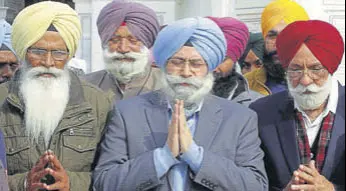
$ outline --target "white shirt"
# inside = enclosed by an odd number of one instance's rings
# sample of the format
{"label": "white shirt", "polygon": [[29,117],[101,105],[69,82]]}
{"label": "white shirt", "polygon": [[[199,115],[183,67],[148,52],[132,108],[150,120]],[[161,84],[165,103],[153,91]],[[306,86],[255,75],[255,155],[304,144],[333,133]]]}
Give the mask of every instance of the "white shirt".
{"label": "white shirt", "polygon": [[321,127],[323,120],[328,114],[329,112],[336,113],[336,109],[337,109],[339,93],[338,86],[338,82],[337,80],[333,78],[332,87],[327,106],[323,112],[317,117],[315,121],[311,122],[311,121],[307,114],[299,108],[296,102],[295,103],[295,108],[302,113],[303,118],[305,126],[307,130],[307,135],[309,140],[309,144],[311,148],[317,137]]}

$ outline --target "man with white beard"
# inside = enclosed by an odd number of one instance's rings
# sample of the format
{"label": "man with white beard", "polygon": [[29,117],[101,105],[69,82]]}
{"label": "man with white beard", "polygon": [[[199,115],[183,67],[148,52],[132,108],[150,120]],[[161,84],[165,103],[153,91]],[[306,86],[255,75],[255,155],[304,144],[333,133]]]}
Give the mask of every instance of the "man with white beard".
{"label": "man with white beard", "polygon": [[259,114],[259,130],[263,149],[266,155],[265,162],[270,184],[270,190],[281,191],[345,191],[345,89],[332,76],[341,62],[344,54],[344,43],[341,35],[333,25],[320,21],[299,21],[290,25],[281,32],[277,40],[278,55],[282,65],[286,70],[289,91],[280,93],[261,99],[249,106]]}
{"label": "man with white beard", "polygon": [[91,181],[92,165],[97,145],[102,136],[111,102],[107,95],[97,88],[79,79],[72,71],[68,70],[68,62],[75,54],[81,34],[81,26],[77,13],[66,4],[56,2],[46,1],[25,8],[16,18],[13,24],[12,45],[23,65],[16,73],[14,77],[9,83],[9,94],[2,106],[0,112],[0,127],[4,134],[6,146],[8,177],[10,190],[23,191],[49,190],[70,191],[87,191]]}
{"label": "man with white beard", "polygon": [[210,19],[197,17],[180,20],[164,28],[159,34],[155,43],[153,51],[156,63],[164,73],[162,80],[164,87],[160,90],[118,102],[114,108],[108,124],[105,139],[101,142],[99,159],[93,175],[94,183],[94,190],[105,190],[109,191],[124,190],[150,190],[161,191],[210,190],[263,191],[267,190],[267,179],[264,171],[263,154],[260,148],[260,141],[257,132],[257,117],[254,112],[239,104],[214,96],[209,93],[212,89],[214,79],[212,74],[215,68],[224,61],[226,53],[226,41],[220,28]]}
{"label": "man with white beard", "polygon": [[149,47],[150,49],[154,42],[159,29],[159,24],[155,12],[151,9],[139,3],[129,2],[121,0],[114,0],[105,6],[101,11],[97,21],[98,31],[102,42],[104,62],[106,70],[99,71],[86,75],[85,79],[108,93],[116,100],[120,100],[152,91],[161,88],[160,82],[161,70],[151,67]]}

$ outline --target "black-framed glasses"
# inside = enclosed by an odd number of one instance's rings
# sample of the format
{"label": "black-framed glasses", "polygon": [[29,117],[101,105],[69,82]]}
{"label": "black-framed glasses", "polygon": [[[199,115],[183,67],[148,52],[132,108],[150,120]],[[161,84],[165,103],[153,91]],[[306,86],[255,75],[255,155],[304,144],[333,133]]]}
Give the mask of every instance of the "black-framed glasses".
{"label": "black-framed glasses", "polygon": [[303,70],[301,69],[288,69],[287,71],[288,77],[294,80],[301,79],[306,73],[311,79],[316,80],[320,78],[325,74],[327,70],[324,68],[319,68],[311,69],[307,68]]}
{"label": "black-framed glasses", "polygon": [[68,51],[60,50],[51,50],[36,48],[28,48],[28,51],[27,51],[33,58],[42,60],[47,58],[49,52],[51,53],[52,57],[55,61],[62,61],[66,60],[69,56],[69,52]]}

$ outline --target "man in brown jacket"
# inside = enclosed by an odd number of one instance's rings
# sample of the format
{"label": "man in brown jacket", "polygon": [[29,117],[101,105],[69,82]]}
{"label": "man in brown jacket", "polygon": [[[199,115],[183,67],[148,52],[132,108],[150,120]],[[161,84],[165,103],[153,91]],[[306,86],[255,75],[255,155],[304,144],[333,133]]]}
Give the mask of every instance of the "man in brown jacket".
{"label": "man in brown jacket", "polygon": [[67,191],[81,191],[88,190],[91,180],[92,165],[97,145],[103,133],[104,128],[111,101],[100,89],[80,80],[75,74],[67,69],[67,63],[75,54],[81,34],[81,28],[77,13],[67,5],[57,2],[45,1],[28,7],[18,14],[13,25],[12,41],[13,47],[21,61],[24,63],[22,68],[17,71],[14,77],[9,83],[9,94],[0,109],[0,129],[3,131],[6,147],[10,191],[23,191],[52,190]]}
{"label": "man in brown jacket", "polygon": [[159,24],[155,12],[151,9],[139,3],[127,2],[116,0],[108,4],[102,9],[97,21],[98,30],[102,43],[103,53],[106,70],[99,71],[89,74],[85,77],[87,81],[99,87],[117,100],[120,100],[156,90],[161,88],[160,77],[162,72],[157,68],[151,67],[150,56],[150,49],[154,42],[159,31]]}

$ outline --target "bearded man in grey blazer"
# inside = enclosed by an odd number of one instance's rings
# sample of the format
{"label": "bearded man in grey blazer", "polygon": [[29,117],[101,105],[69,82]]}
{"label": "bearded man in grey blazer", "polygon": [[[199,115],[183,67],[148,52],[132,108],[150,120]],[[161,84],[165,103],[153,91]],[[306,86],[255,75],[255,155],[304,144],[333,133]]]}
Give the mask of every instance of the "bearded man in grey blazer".
{"label": "bearded man in grey blazer", "polygon": [[94,190],[103,191],[130,191],[139,190],[166,191],[171,190],[175,191],[200,190],[264,191],[268,190],[268,183],[264,167],[263,158],[257,127],[257,115],[243,106],[209,94],[214,82],[212,71],[225,59],[226,43],[224,36],[221,30],[215,23],[208,19],[199,17],[180,20],[164,28],[159,34],[153,50],[156,63],[165,72],[161,81],[164,85],[164,89],[118,102],[113,110],[104,139],[100,146],[100,156],[97,161],[97,165],[93,175],[94,183]]}

